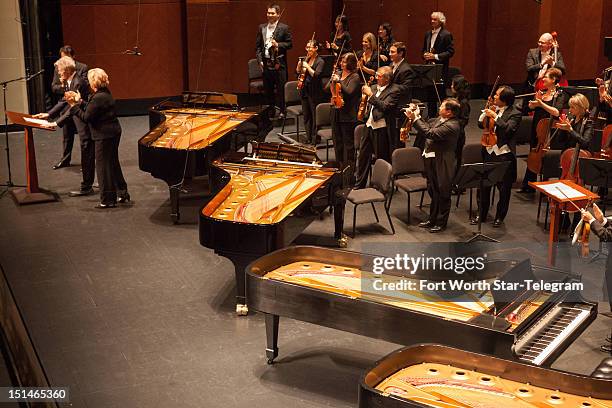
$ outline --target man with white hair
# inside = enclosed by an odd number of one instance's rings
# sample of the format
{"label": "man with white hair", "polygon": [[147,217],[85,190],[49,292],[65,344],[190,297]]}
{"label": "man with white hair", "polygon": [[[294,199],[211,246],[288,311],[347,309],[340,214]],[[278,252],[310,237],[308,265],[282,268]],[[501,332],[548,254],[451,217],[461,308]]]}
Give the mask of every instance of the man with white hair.
{"label": "man with white hair", "polygon": [[566,70],[561,53],[558,49],[556,52],[556,57],[555,59],[554,38],[550,33],[543,33],[538,40],[538,47],[529,50],[526,60],[526,67],[528,75],[527,81],[530,86],[534,86],[537,80],[543,77],[547,69],[554,67],[560,69],[565,76],[565,70]]}
{"label": "man with white hair", "polygon": [[[446,22],[446,17],[442,12],[436,11],[431,14],[431,24],[432,30],[426,32],[422,52],[423,58],[426,64],[442,64],[442,78],[445,84],[450,85],[448,76],[449,62],[455,51],[452,34],[445,28]],[[428,103],[428,110],[432,116],[437,111],[436,104],[437,97],[433,88],[428,94],[429,105]],[[445,90],[446,86],[438,87],[440,98],[444,99],[446,95]]]}

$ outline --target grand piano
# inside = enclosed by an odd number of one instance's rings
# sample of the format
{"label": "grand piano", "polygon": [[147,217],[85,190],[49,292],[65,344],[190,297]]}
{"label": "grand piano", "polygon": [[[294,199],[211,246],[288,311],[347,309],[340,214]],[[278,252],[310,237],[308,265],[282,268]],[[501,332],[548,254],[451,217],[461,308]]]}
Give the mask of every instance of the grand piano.
{"label": "grand piano", "polygon": [[237,95],[212,92],[184,92],[181,102],[164,101],[152,107],[149,111],[149,119],[150,131],[138,141],[139,168],[157,178],[164,180],[169,186],[172,219],[176,224],[180,219],[180,194],[187,191],[186,185],[194,178],[209,175],[210,163],[227,151],[237,150],[252,140],[262,141],[271,127],[268,113],[269,107],[252,107],[241,109],[237,106]]}
{"label": "grand piano", "polygon": [[[247,269],[247,300],[250,308],[265,314],[267,342],[266,353],[270,365],[278,354],[279,316],[282,316],[405,345],[428,342],[450,345],[466,350],[543,366],[552,363],[597,316],[597,304],[583,301],[579,294],[569,291],[528,290],[515,285],[527,280],[553,282],[565,285],[575,285],[576,277],[548,267],[532,266],[529,259],[521,261],[488,260],[479,276],[461,275],[460,281],[502,282],[513,290],[475,288],[467,291],[445,290],[419,290],[419,281],[440,282],[458,278],[455,273],[428,269],[418,270],[413,274],[395,270],[386,271],[381,276],[374,273],[375,256],[340,250],[306,246],[292,246],[267,255],[250,264]],[[399,289],[413,281],[417,290]],[[398,290],[379,290],[385,282]]]}
{"label": "grand piano", "polygon": [[199,238],[202,245],[231,260],[234,264],[237,288],[237,302],[236,311],[240,316],[248,313],[245,297],[245,267],[252,261],[266,254],[289,245],[315,219],[321,216],[323,211],[328,208],[332,209],[334,216],[334,245],[346,246],[347,237],[342,233],[345,201],[341,193],[347,181],[347,171],[336,169],[332,163],[322,163],[313,147],[279,143],[252,143],[254,151],[250,154],[230,152],[212,163],[211,174],[215,196],[200,210],[199,223]]}
{"label": "grand piano", "polygon": [[440,408],[465,407],[496,408],[500,407],[517,408],[547,407],[568,408],[590,407],[597,408],[612,407],[612,380],[585,376],[531,365],[434,344],[421,344],[399,350],[383,358],[361,376],[359,388],[359,408],[418,408],[435,407]]}

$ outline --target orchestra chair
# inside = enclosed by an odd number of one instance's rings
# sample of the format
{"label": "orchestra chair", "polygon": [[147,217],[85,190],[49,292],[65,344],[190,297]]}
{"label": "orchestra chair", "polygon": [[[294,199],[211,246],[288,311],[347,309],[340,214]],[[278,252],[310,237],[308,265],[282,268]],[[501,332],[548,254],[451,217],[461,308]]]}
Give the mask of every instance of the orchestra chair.
{"label": "orchestra chair", "polygon": [[[562,171],[560,163],[560,159],[562,151],[558,150],[549,150],[544,155],[542,159],[542,164],[541,173],[538,175],[539,181],[546,181],[560,178]],[[544,197],[542,193],[539,193],[539,199],[536,223],[539,223],[542,203]],[[548,227],[549,203],[547,199],[544,224],[544,229],[547,231]]]}
{"label": "orchestra chair", "polygon": [[[481,163],[483,162],[482,153],[482,147],[481,143],[471,143],[464,145],[462,152],[462,164],[468,164]],[[470,188],[470,194],[469,201],[470,199],[469,210],[469,218],[472,219],[473,197],[473,188]],[[494,203],[495,197],[495,192],[496,188],[492,187],[491,192],[492,196],[490,202],[490,208],[492,208]],[[461,194],[457,194],[456,207],[458,209]]]}
{"label": "orchestra chair", "polygon": [[[532,116],[522,116],[521,121],[516,133],[516,144],[519,145],[530,144],[531,134],[531,130],[533,118]],[[527,154],[523,154],[519,155],[517,153],[517,157],[527,157]]]}
{"label": "orchestra chair", "polygon": [[[425,191],[427,190],[427,179],[423,176],[424,170],[424,163],[421,150],[416,147],[397,148],[392,155],[392,175],[394,187],[407,193],[407,224],[410,224],[410,194],[416,192],[421,192],[420,202],[418,208],[422,208]],[[392,192],[390,202],[394,194]]]}
{"label": "orchestra chair", "polygon": [[329,152],[330,146],[333,146],[332,130],[331,125],[331,103],[325,102],[317,105],[315,112],[315,137],[316,139],[312,142],[316,145],[318,140],[325,141],[326,151],[326,161],[329,161]]}
{"label": "orchestra chair", "polygon": [[395,234],[395,230],[389,212],[393,188],[391,184],[392,178],[392,166],[386,161],[382,159],[378,159],[375,163],[372,172],[369,187],[362,189],[355,189],[351,190],[346,199],[354,205],[352,235],[354,239],[356,232],[356,219],[357,207],[362,204],[370,203],[372,207],[377,223],[380,223],[374,203],[383,201],[386,214],[393,234]]}
{"label": "orchestra chair", "polygon": [[250,95],[252,89],[257,93],[263,93],[264,89],[263,80],[263,72],[261,67],[257,59],[250,59],[248,62],[248,94]]}
{"label": "orchestra chair", "polygon": [[[290,81],[285,84],[284,89],[284,94],[286,109],[286,114],[283,120],[280,135],[295,134],[298,142],[299,142],[299,136],[300,132],[299,127],[299,117],[303,115],[301,102],[301,98],[299,92],[297,88],[297,81]],[[289,115],[295,116],[296,126],[296,132],[284,132],[286,120]]]}

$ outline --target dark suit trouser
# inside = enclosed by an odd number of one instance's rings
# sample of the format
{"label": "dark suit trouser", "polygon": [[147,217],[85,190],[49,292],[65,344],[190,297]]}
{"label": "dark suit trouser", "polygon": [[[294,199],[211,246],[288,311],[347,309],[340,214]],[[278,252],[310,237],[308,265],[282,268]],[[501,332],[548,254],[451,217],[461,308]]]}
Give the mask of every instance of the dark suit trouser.
{"label": "dark suit trouser", "polygon": [[69,164],[71,161],[71,155],[74,143],[76,128],[73,121],[70,119],[67,120],[62,128],[63,136],[63,150],[62,157],[60,160],[61,163]]}
{"label": "dark suit trouser", "polygon": [[432,224],[445,227],[450,213],[452,184],[455,168],[454,151],[450,152],[436,152],[436,158],[425,158],[424,162],[427,179],[427,185],[428,193],[431,199],[430,211],[430,215],[429,219]]}
{"label": "dark suit trouser", "polygon": [[301,100],[305,131],[307,136],[307,142],[312,144],[316,144],[316,135],[315,116],[316,106],[317,102],[309,96],[303,96]]}
{"label": "dark suit trouser", "polygon": [[285,111],[284,86],[287,81],[287,75],[286,68],[282,66],[277,70],[267,68],[264,62],[263,77],[263,81],[266,98],[266,101],[269,105],[278,107],[283,114]]}
{"label": "dark suit trouser", "polygon": [[81,138],[80,140],[81,154],[82,180],[81,186],[81,190],[87,190],[91,188],[94,182],[95,174],[95,143],[90,137],[85,139]]}
{"label": "dark suit trouser", "polygon": [[351,175],[355,167],[355,156],[354,133],[356,122],[342,122],[334,121],[332,129],[332,133],[334,144],[334,148],[336,157],[336,161],[340,164],[342,168],[349,166],[351,167]]}
{"label": "dark suit trouser", "polygon": [[100,190],[100,201],[104,204],[112,204],[116,202],[118,193],[120,195],[127,193],[127,185],[122,173],[121,167],[119,162],[118,151],[120,137],[105,139],[95,141],[95,153],[96,169]]}
{"label": "dark suit trouser", "polygon": [[[499,219],[504,220],[508,212],[512,186],[516,178],[516,170],[517,164],[515,156],[511,153],[508,153],[498,156],[494,154],[489,154],[483,147],[483,159],[487,162],[498,162],[509,161],[510,164],[505,174],[502,182],[497,184],[496,187],[499,191],[500,196],[498,201],[495,219]],[[482,200],[482,205],[480,212],[480,216],[483,222],[486,220],[490,203],[491,192],[492,186],[483,188],[482,195],[479,199]],[[481,204],[480,200],[479,205]]]}
{"label": "dark suit trouser", "polygon": [[372,155],[375,154],[377,158],[383,159],[390,163],[388,135],[387,128],[373,129],[367,126],[367,131],[362,134],[359,146],[359,152],[357,157],[355,175],[356,179],[355,188],[365,188],[367,185],[367,180],[372,160]]}

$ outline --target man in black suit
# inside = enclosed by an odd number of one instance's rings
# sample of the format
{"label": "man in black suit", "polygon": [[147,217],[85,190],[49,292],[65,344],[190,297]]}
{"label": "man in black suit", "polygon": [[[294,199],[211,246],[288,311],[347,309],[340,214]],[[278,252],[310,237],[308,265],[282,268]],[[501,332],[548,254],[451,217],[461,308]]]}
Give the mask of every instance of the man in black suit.
{"label": "man in black suit", "polygon": [[461,110],[459,101],[453,98],[448,98],[443,101],[438,111],[439,117],[431,119],[427,122],[421,119],[419,109],[405,111],[405,115],[413,121],[413,127],[425,140],[425,148],[423,152],[428,192],[431,198],[430,213],[429,219],[419,224],[420,228],[429,228],[430,233],[436,233],[444,230],[447,224],[451,206],[451,197],[452,183],[455,172],[455,149],[461,130],[460,122],[457,118]]}
{"label": "man in black suit", "polygon": [[[422,50],[422,55],[426,64],[442,64],[442,79],[445,85],[437,87],[439,95],[441,99],[445,98],[445,91],[446,85],[450,86],[450,78],[448,78],[449,62],[455,51],[454,49],[453,36],[449,31],[445,29],[446,17],[442,12],[436,11],[431,14],[431,24],[432,30],[426,32]],[[430,87],[428,91],[428,109],[432,118],[436,109],[436,102],[438,99],[434,87]]]}
{"label": "man in black suit", "polygon": [[400,141],[399,137],[401,124],[403,121],[404,115],[401,113],[400,108],[409,104],[412,99],[412,85],[415,75],[409,63],[405,60],[406,52],[406,47],[404,43],[400,42],[396,42],[391,45],[389,53],[392,71],[392,83],[396,86],[399,91],[399,99],[390,119],[389,127],[390,143],[390,151],[392,152],[400,146]]}
{"label": "man in black suit", "polygon": [[377,85],[370,87],[366,84],[362,89],[362,93],[368,96],[368,106],[365,116],[367,132],[364,133],[360,142],[356,173],[356,184],[355,188],[365,188],[367,183],[368,172],[371,162],[372,153],[374,152],[376,157],[391,162],[391,152],[389,146],[389,140],[388,123],[390,122],[400,96],[400,90],[398,86],[391,83],[392,74],[392,68],[388,66],[383,66],[378,69],[376,73]]}
{"label": "man in black suit", "polygon": [[[68,117],[62,127],[63,135],[63,153],[61,158],[53,167],[53,169],[57,169],[69,166],[71,161],[71,157],[74,141],[74,134],[78,132],[72,119],[73,118]],[[69,57],[73,59],[75,63],[76,75],[80,77],[87,84],[87,75],[88,67],[86,64],[79,62],[74,59],[75,53],[74,49],[69,45],[65,45],[59,49],[60,57]],[[52,90],[53,94],[58,95],[61,101],[64,97],[64,93],[67,91],[65,82],[62,81],[56,65],[54,70],[54,74],[52,82]]]}
{"label": "man in black suit", "polygon": [[[612,220],[604,216],[602,212],[596,204],[593,204],[593,215],[584,209],[582,212],[582,218],[584,222],[590,223],[591,231],[604,243],[612,242]],[[610,309],[612,312],[612,257],[609,250],[609,254],[606,263],[605,275],[606,287]],[[612,353],[612,329],[610,335],[605,342],[601,347],[602,352]]]}
{"label": "man in black suit", "polygon": [[[94,145],[89,127],[86,122],[77,117],[73,117],[70,113],[70,106],[63,97],[48,113],[42,113],[34,116],[40,118],[48,118],[55,119],[56,125],[64,129],[68,126],[74,126],[79,135],[80,140],[81,152],[82,182],[79,190],[70,192],[69,196],[81,196],[93,194],[92,186],[94,181],[95,173],[95,154]],[[82,97],[86,99],[89,92],[89,86],[88,82],[78,75],[75,62],[71,57],[64,56],[55,63],[55,68],[58,73],[59,79],[66,92],[79,92]]]}
{"label": "man in black suit", "polygon": [[[485,109],[479,119],[479,127],[484,128],[483,123],[486,118],[494,123],[494,129],[497,139],[497,143],[490,147],[482,147],[483,162],[510,162],[502,182],[496,186],[500,192],[500,198],[498,202],[496,214],[493,224],[494,227],[500,227],[508,212],[512,186],[516,179],[517,175],[516,142],[516,132],[520,124],[522,116],[521,112],[514,107],[515,93],[511,87],[502,84],[496,91],[493,101],[493,109]],[[482,196],[479,200],[480,209],[479,214],[475,219],[471,220],[472,225],[478,224],[479,218],[485,223],[490,203],[491,187],[483,187]]]}
{"label": "man in black suit", "polygon": [[554,67],[560,69],[564,75],[566,69],[561,52],[557,50],[555,60],[555,53],[553,48],[554,42],[553,36],[549,33],[543,33],[538,41],[538,47],[529,50],[526,58],[527,80],[529,86],[533,87],[538,79],[543,77],[547,69]]}
{"label": "man in black suit", "polygon": [[263,70],[263,76],[264,88],[267,102],[269,105],[279,107],[282,117],[285,113],[284,86],[287,81],[287,51],[292,48],[292,39],[289,27],[286,24],[279,22],[280,16],[280,6],[273,4],[267,8],[267,15],[268,23],[259,25],[256,41],[256,56],[259,63]]}

